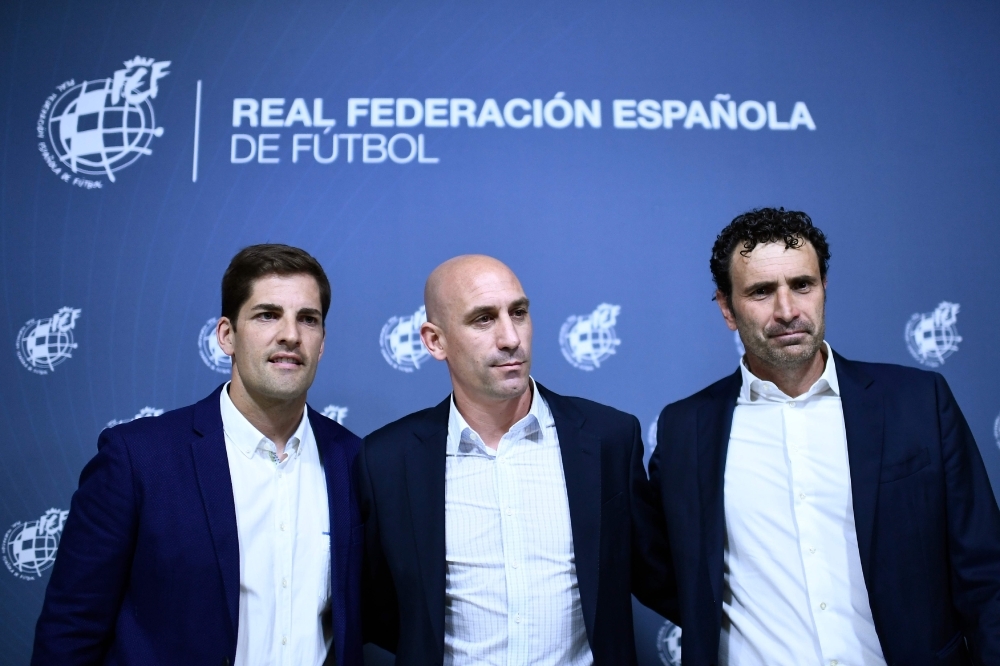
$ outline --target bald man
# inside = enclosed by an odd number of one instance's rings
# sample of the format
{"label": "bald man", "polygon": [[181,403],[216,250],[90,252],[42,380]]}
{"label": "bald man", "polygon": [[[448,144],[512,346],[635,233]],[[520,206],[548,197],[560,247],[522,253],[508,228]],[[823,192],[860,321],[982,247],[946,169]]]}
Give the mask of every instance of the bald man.
{"label": "bald man", "polygon": [[630,593],[633,578],[642,579],[650,518],[640,425],[634,417],[590,401],[556,395],[530,378],[532,331],[529,301],[516,275],[499,260],[474,254],[450,259],[433,271],[424,290],[428,321],[421,328],[422,340],[433,357],[448,364],[453,392],[438,405],[402,418],[366,437],[357,462],[369,584],[366,630],[369,639],[396,653],[396,665],[590,666],[636,664]]}

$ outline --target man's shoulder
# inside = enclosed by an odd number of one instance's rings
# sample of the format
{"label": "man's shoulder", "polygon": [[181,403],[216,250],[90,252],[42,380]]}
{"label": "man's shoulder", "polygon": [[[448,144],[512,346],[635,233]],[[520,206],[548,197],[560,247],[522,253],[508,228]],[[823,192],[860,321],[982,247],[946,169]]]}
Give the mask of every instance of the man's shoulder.
{"label": "man's shoulder", "polygon": [[416,436],[432,434],[438,430],[447,428],[448,410],[445,402],[411,413],[381,427],[364,437],[363,442],[366,447],[376,446],[381,447],[399,446],[406,443]]}
{"label": "man's shoulder", "polygon": [[344,445],[351,449],[355,450],[360,446],[361,438],[344,426],[336,421],[309,407],[309,422],[316,440],[321,443],[330,442],[336,445]]}
{"label": "man's shoulder", "polygon": [[628,413],[608,405],[585,398],[574,396],[567,396],[547,391],[546,397],[551,411],[554,402],[557,408],[563,405],[569,406],[577,411],[586,419],[588,424],[600,423],[613,427],[632,427],[635,417]]}
{"label": "man's shoulder", "polygon": [[698,391],[686,397],[668,404],[662,412],[685,412],[689,410],[695,410],[704,404],[724,402],[733,399],[738,393],[742,381],[738,371],[718,380]]}
{"label": "man's shoulder", "polygon": [[166,412],[159,416],[143,417],[119,424],[107,429],[110,433],[127,441],[142,441],[148,439],[157,439],[169,438],[179,435],[190,435],[192,431],[193,417],[196,404],[192,404]]}
{"label": "man's shoulder", "polygon": [[874,380],[882,381],[901,388],[905,388],[912,383],[919,385],[934,385],[941,377],[940,373],[933,371],[897,364],[851,360],[838,355],[837,360],[838,375],[845,372],[866,375]]}

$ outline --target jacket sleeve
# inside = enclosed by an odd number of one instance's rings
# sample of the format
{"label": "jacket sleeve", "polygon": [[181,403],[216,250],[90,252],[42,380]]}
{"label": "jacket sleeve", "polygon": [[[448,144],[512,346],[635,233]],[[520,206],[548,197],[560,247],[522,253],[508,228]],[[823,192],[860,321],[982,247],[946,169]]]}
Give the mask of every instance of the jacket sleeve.
{"label": "jacket sleeve", "polygon": [[368,442],[363,440],[355,465],[355,472],[360,498],[361,517],[364,524],[364,556],[362,570],[362,633],[364,643],[372,643],[391,652],[396,653],[399,636],[398,608],[395,589],[390,571],[382,554],[381,537],[377,510],[367,462]]}
{"label": "jacket sleeve", "polygon": [[112,641],[116,622],[129,576],[135,545],[138,517],[133,475],[127,449],[121,436],[112,429],[102,431],[98,444],[98,454],[83,468],[78,489],[73,497],[44,601],[42,612],[37,623],[31,665],[36,666],[71,666],[103,663]]}
{"label": "jacket sleeve", "polygon": [[953,604],[963,620],[966,638],[976,664],[1000,664],[1000,512],[977,445],[966,421],[944,378],[936,375],[936,388],[947,500],[948,540],[950,560]]}
{"label": "jacket sleeve", "polygon": [[[630,477],[632,505],[632,592],[639,602],[675,623],[679,623],[678,592],[662,507],[657,490],[658,477],[655,481],[648,480],[643,464],[644,452],[639,421],[633,417],[633,438],[630,465]],[[657,458],[655,450],[649,464],[651,478],[656,470],[653,459]]]}

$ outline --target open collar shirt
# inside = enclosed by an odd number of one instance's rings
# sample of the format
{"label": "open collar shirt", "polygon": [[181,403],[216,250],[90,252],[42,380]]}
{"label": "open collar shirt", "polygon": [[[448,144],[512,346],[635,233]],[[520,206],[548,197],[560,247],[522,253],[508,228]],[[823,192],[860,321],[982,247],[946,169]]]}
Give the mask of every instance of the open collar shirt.
{"label": "open collar shirt", "polygon": [[593,663],[580,602],[568,500],[557,432],[552,413],[532,382],[533,398],[529,412],[502,437],[496,450],[490,449],[462,417],[452,397],[447,437],[445,529],[446,541],[445,666],[487,665],[496,666],[589,666]]}
{"label": "open collar shirt", "polygon": [[886,666],[873,620],[859,555],[852,500],[850,470],[840,390],[832,349],[824,342],[827,360],[823,374],[805,394],[793,398],[783,393],[774,383],[758,379],[741,360],[743,383],[734,414],[725,468],[724,491],[726,526],[722,631],[719,663],[724,666]]}
{"label": "open collar shirt", "polygon": [[326,481],[307,410],[285,448],[286,458],[279,460],[275,444],[256,429],[233,404],[226,384],[220,399],[227,454],[234,495],[240,555],[239,620],[235,666],[318,666],[324,663],[333,640],[330,625],[330,528]]}

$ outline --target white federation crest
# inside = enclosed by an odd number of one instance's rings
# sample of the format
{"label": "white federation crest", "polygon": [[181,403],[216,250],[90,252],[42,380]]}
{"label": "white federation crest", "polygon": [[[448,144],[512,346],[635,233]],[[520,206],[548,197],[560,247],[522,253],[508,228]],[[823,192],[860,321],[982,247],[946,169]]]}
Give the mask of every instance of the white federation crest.
{"label": "white federation crest", "polygon": [[426,307],[422,306],[410,316],[392,316],[383,327],[380,334],[380,345],[382,354],[388,364],[399,371],[410,373],[419,368],[430,356],[420,337],[420,327],[426,320]]}
{"label": "white federation crest", "polygon": [[581,370],[590,371],[600,367],[603,362],[616,352],[616,348],[621,342],[614,329],[621,306],[602,303],[589,315],[571,316],[564,322],[559,335],[559,342],[563,355],[570,364]]}
{"label": "white federation crest", "polygon": [[106,427],[110,428],[142,418],[161,416],[165,410],[163,409],[146,406],[141,409],[136,415],[131,418],[119,419],[113,419],[107,423]]}
{"label": "white federation crest", "polygon": [[917,313],[912,316],[905,327],[905,338],[908,350],[915,360],[924,365],[933,368],[943,365],[946,359],[958,350],[958,343],[963,341],[956,328],[959,304],[943,301],[931,313]]}
{"label": "white federation crest", "polygon": [[17,337],[16,345],[17,357],[25,368],[37,374],[45,375],[54,370],[56,366],[72,357],[72,351],[79,346],[74,340],[73,333],[76,321],[81,314],[82,310],[64,306],[50,318],[29,320],[21,329]]}
{"label": "white federation crest", "polygon": [[112,77],[77,83],[73,80],[65,81],[45,100],[36,127],[39,149],[50,169],[64,181],[70,182],[73,173],[77,175],[74,184],[90,189],[102,187],[101,182],[83,178],[87,176],[102,176],[115,183],[115,172],[133,164],[140,156],[151,154],[150,144],[153,138],[163,136],[163,127],[157,127],[151,100],[156,98],[159,90],[158,82],[169,74],[170,61],[156,61],[152,58],[137,56],[124,62],[124,68],[115,71]]}
{"label": "white federation crest", "polygon": [[323,408],[321,413],[326,417],[342,425],[348,413],[348,407],[331,404]]}
{"label": "white federation crest", "polygon": [[656,643],[659,656],[664,666],[681,666],[681,637],[682,629],[669,621],[665,621],[657,635]]}
{"label": "white federation crest", "polygon": [[213,317],[208,320],[199,333],[198,343],[200,356],[207,367],[222,374],[230,374],[232,367],[232,358],[225,353],[218,344],[218,339],[215,331],[219,317]]}
{"label": "white federation crest", "polygon": [[37,520],[29,521],[17,521],[7,530],[0,545],[4,564],[12,574],[24,580],[34,580],[53,565],[64,526],[69,511],[52,508]]}

